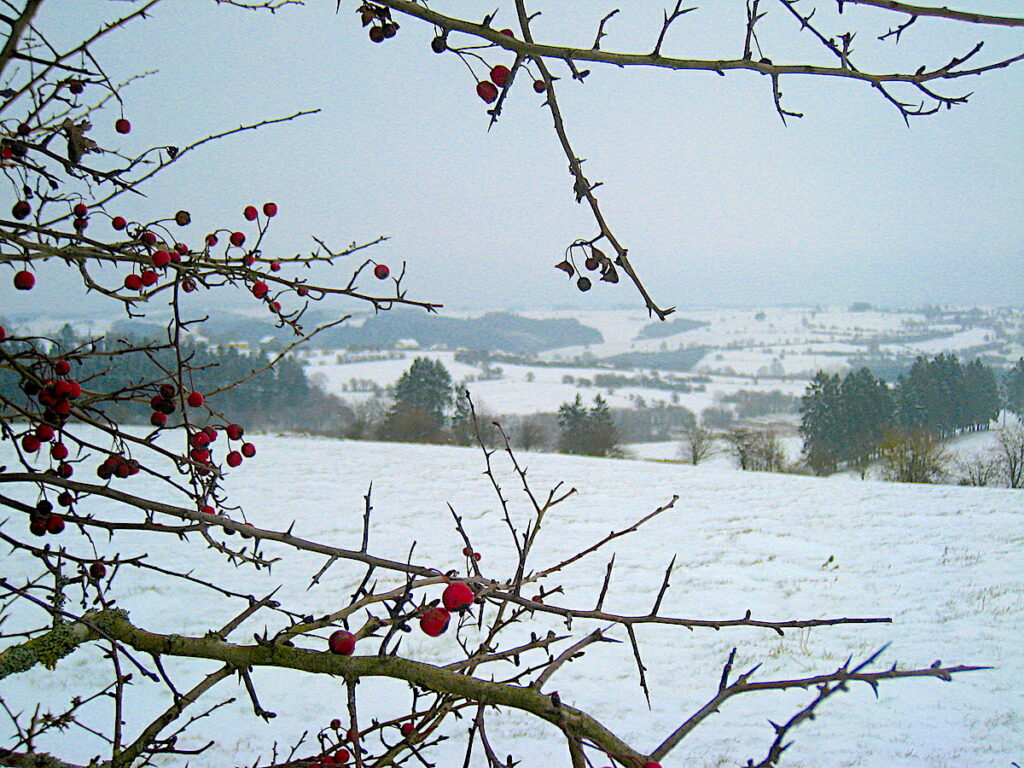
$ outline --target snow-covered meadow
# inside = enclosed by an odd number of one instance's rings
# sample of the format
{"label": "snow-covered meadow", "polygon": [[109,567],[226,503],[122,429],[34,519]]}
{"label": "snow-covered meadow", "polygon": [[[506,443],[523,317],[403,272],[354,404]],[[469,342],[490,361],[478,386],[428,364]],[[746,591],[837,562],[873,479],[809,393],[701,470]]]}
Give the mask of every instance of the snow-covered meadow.
{"label": "snow-covered meadow", "polygon": [[[857,661],[889,643],[880,665],[978,664],[994,669],[957,675],[949,684],[932,679],[891,681],[875,694],[857,685],[824,705],[818,718],[799,727],[783,765],[936,768],[1006,765],[1024,761],[1024,501],[1019,491],[897,484],[752,473],[725,468],[521,453],[537,492],[563,480],[578,493],[549,514],[531,565],[538,570],[632,522],[678,495],[676,507],[545,585],[565,587],[552,603],[591,608],[609,556],[617,556],[606,609],[631,613],[648,611],[665,568],[676,557],[664,613],[695,618],[733,618],[750,609],[756,619],[887,616],[893,623],[794,631],[781,638],[765,630],[712,631],[640,627],[637,635],[651,686],[651,707],[645,703],[628,643],[595,646],[549,681],[564,701],[588,710],[637,747],[650,749],[712,696],[729,649],[737,647],[737,669],[762,664],[758,677],[795,677],[833,670],[851,654]],[[508,578],[515,554],[477,449],[256,435],[259,455],[228,475],[227,486],[249,520],[261,527],[284,529],[294,520],[296,534],[345,547],[358,543],[366,490],[373,482],[372,552],[404,560],[415,542],[413,560],[442,569],[465,567],[447,503],[463,516],[486,576]],[[222,683],[209,703],[233,696],[237,701],[196,722],[184,745],[216,744],[190,762],[193,766],[250,764],[276,740],[284,744],[344,713],[343,688],[335,681],[275,670],[254,674],[263,705],[279,714],[269,725],[256,718],[236,678]],[[268,547],[268,553],[285,557],[269,574],[228,566],[208,549],[168,537],[160,547],[126,534],[111,542],[96,538],[100,555],[149,553],[167,567],[187,569],[237,590],[263,596],[280,584],[282,599],[296,609],[318,614],[340,607],[364,572],[337,563],[318,587],[306,589],[323,560]],[[784,719],[806,703],[812,693],[750,694],[727,703],[662,763],[666,766],[732,766],[762,759],[773,734],[767,721]],[[119,602],[139,625],[157,631],[201,633],[219,626],[240,606],[124,568],[117,581]],[[99,684],[96,648],[77,652],[51,673],[39,669],[0,682],[0,693],[15,710],[29,707],[38,695],[54,706]],[[552,729],[517,714],[496,713],[488,732],[498,754],[512,753],[524,766],[569,764],[567,754]],[[363,717],[393,718],[407,713],[408,697],[404,685],[366,681],[359,687]],[[128,732],[167,705],[166,688],[134,677]],[[414,631],[403,640],[403,653],[441,664],[458,652],[452,632],[435,640]],[[84,731],[73,729],[60,736],[62,755],[84,762],[103,748]],[[506,458],[497,457],[497,472],[519,523],[529,517]],[[185,685],[214,667],[201,661],[170,664]],[[462,764],[463,749],[453,739],[438,751],[438,766]],[[564,625],[536,616],[521,631],[564,630]],[[22,573],[23,560],[15,555],[4,559],[3,572],[10,578]],[[156,490],[141,474],[123,485],[142,494]],[[84,551],[87,546],[70,530],[58,542]],[[264,626],[258,621],[233,637],[241,643]],[[25,521],[13,517],[3,529],[22,531]],[[96,705],[90,722],[103,725],[103,705]],[[12,460],[9,444],[1,444],[2,462]],[[577,634],[591,628],[577,621]]]}

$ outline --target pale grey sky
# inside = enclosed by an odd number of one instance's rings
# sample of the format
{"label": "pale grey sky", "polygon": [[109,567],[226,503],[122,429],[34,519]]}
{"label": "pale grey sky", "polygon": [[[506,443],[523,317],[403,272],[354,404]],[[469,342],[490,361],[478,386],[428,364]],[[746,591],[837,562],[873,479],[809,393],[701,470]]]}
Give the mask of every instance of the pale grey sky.
{"label": "pale grey sky", "polygon": [[[372,252],[379,261],[408,263],[410,295],[458,307],[643,306],[631,285],[599,286],[583,296],[553,267],[570,241],[597,232],[586,210],[574,202],[566,163],[542,103],[525,79],[513,89],[500,122],[488,132],[486,106],[475,94],[475,81],[456,56],[430,52],[431,27],[405,19],[397,36],[378,45],[367,40],[351,2],[314,1],[269,15],[219,6],[208,0],[172,0],[93,51],[115,81],[142,71],[159,70],[122,92],[133,134],[118,138],[107,124],[94,131],[129,154],[155,144],[179,144],[244,123],[320,107],[319,115],[225,140],[194,154],[147,188],[149,197],[124,214],[138,218],[192,211],[191,242],[215,226],[243,228],[242,207],[273,200],[281,206],[267,245],[285,254],[311,250],[311,233],[338,247],[386,233],[392,239]],[[751,73],[709,74],[595,67],[584,84],[561,80],[559,94],[571,139],[586,164],[606,216],[661,305],[871,302],[915,306],[924,303],[1021,304],[1024,300],[1024,64],[942,87],[948,92],[974,92],[968,104],[905,124],[899,114],[867,85],[798,76],[781,81],[786,106],[806,115],[783,126],[775,111],[767,78]],[[877,42],[879,14],[848,7],[835,32],[868,22],[854,45],[864,69],[877,49],[885,63],[939,64],[986,38],[986,55],[1024,51],[1022,33],[919,20],[897,48]],[[531,3],[544,14],[534,23],[536,38],[589,47],[600,16],[620,6],[602,46],[609,50],[648,50],[657,36],[663,3]],[[742,51],[742,2],[713,0],[678,22],[665,43],[666,54],[735,58]],[[57,39],[77,39],[131,4],[94,1],[46,5],[40,24]],[[0,280],[0,314],[38,308],[40,300],[68,305],[60,270],[43,272],[37,290],[25,295]],[[776,10],[780,22],[762,40],[773,61],[825,61]],[[494,8],[480,3],[433,3],[438,10],[459,6],[474,21]],[[970,9],[1006,12],[1010,2],[964,2]],[[509,53],[484,51],[489,64],[511,63]],[[510,9],[494,25],[515,27]]]}

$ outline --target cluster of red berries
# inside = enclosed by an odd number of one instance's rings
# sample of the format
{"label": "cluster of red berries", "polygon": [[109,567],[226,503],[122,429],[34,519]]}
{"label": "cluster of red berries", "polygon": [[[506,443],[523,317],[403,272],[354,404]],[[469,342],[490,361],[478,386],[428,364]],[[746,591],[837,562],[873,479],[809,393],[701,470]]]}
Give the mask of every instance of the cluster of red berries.
{"label": "cluster of red berries", "polygon": [[350,758],[350,751],[344,747],[332,752],[324,753],[319,760],[318,765],[322,767],[337,765],[343,765],[347,764]]}
{"label": "cluster of red berries", "polygon": [[71,402],[81,396],[82,388],[78,381],[69,376],[71,368],[67,360],[58,360],[52,368],[56,377],[44,379],[40,385],[36,380],[25,378],[21,383],[21,388],[28,397],[37,399],[44,409],[42,419],[46,425],[59,426],[65,422],[71,409]]}
{"label": "cluster of red berries", "polygon": [[[53,427],[45,423],[40,423],[33,429],[22,434],[20,444],[25,453],[37,453],[41,448],[43,443],[48,443],[54,440],[56,433]],[[56,471],[59,476],[67,478],[73,475],[74,470],[73,465],[65,461],[69,455],[69,451],[66,445],[58,440],[52,444],[49,451],[51,458],[58,462]]]}
{"label": "cluster of red berries", "polygon": [[89,208],[85,203],[79,202],[73,206],[72,212],[74,216],[73,225],[74,229],[80,233],[86,229],[88,225],[88,220]]}
{"label": "cluster of red berries", "polygon": [[[477,83],[476,90],[479,97],[488,104],[492,103],[497,99],[500,89],[505,88],[511,73],[508,67],[501,65],[495,65],[489,72],[490,80],[483,80]],[[442,52],[447,46],[443,38],[435,38],[432,46],[435,52]],[[546,82],[541,79],[536,79],[533,84],[534,92],[541,93],[547,90]],[[512,29],[503,29],[500,33],[509,37],[515,37]],[[438,40],[442,41],[440,45],[436,44]]]}
{"label": "cluster of red berries", "polygon": [[119,454],[109,454],[103,462],[96,468],[96,475],[103,480],[114,478],[126,479],[139,473],[141,469],[138,461],[134,459],[127,459],[123,456]]}
{"label": "cluster of red berries", "polygon": [[167,421],[167,416],[174,413],[176,409],[174,398],[177,393],[176,387],[170,383],[165,383],[160,385],[158,393],[150,401],[150,406],[153,411],[150,417],[150,423],[155,427],[159,428],[165,426]]}
{"label": "cluster of red berries", "polygon": [[[212,454],[209,446],[216,441],[219,435],[218,430],[212,426],[207,426],[189,436],[190,458],[201,465],[212,466]],[[232,449],[225,456],[226,463],[233,468],[240,466],[245,458],[253,458],[256,454],[256,446],[250,442],[243,442],[239,449]],[[244,434],[244,429],[240,424],[232,423],[223,428],[230,441],[240,441]],[[189,406],[198,407],[194,402],[202,405],[202,395],[197,392],[193,392],[188,399]]]}
{"label": "cluster of red berries", "polygon": [[452,613],[460,613],[472,605],[475,599],[475,594],[469,586],[463,582],[458,581],[449,583],[442,595],[442,606],[433,606],[422,611],[420,618],[420,628],[426,634],[432,637],[436,637],[444,633],[448,628]]}
{"label": "cluster of red berries", "polygon": [[465,546],[462,551],[462,554],[468,558],[472,558],[474,561],[479,562],[482,557],[480,553],[475,551],[469,546]]}
{"label": "cluster of red berries", "polygon": [[59,534],[65,529],[65,521],[63,516],[54,512],[52,503],[44,499],[39,501],[31,514],[29,528],[31,533],[37,536],[43,536],[47,534]]}

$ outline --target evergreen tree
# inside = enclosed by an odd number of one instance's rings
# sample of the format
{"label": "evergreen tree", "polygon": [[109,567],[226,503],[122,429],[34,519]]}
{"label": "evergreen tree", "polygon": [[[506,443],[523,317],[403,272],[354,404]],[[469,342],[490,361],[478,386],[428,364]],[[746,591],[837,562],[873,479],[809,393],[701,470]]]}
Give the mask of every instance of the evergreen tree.
{"label": "evergreen tree", "polygon": [[933,430],[934,420],[931,414],[933,406],[937,399],[934,389],[927,359],[919,355],[906,375],[901,375],[898,380],[896,403],[896,413],[899,426],[904,430]]}
{"label": "evergreen tree", "polygon": [[617,454],[619,441],[618,432],[607,403],[601,395],[597,395],[588,414],[586,433],[586,451],[587,455],[608,456]]}
{"label": "evergreen tree", "polygon": [[558,409],[558,422],[560,430],[558,448],[559,452],[581,455],[585,454],[585,435],[587,419],[587,412],[578,393],[572,403],[563,403]]}
{"label": "evergreen tree", "polygon": [[1020,419],[1024,419],[1024,356],[1004,376],[1005,397],[1006,408],[1017,415]]}
{"label": "evergreen tree", "polygon": [[1000,407],[1000,400],[998,386],[994,371],[979,360],[974,360],[964,368],[964,383],[966,399],[966,413],[967,429],[988,429],[990,422],[998,418]]}
{"label": "evergreen tree", "polygon": [[843,461],[859,470],[862,474],[877,451],[886,430],[891,428],[894,414],[894,401],[886,383],[874,377],[869,369],[865,367],[858,371],[847,374],[840,386],[839,395],[841,403],[840,416],[841,424],[840,431],[842,443],[839,453]]}
{"label": "evergreen tree", "polygon": [[419,410],[429,414],[439,427],[443,426],[453,401],[451,376],[443,363],[424,357],[416,357],[408,371],[403,373],[396,384],[394,393],[395,411]]}
{"label": "evergreen tree", "polygon": [[813,378],[801,400],[800,411],[802,415],[800,430],[803,440],[803,450],[807,463],[816,474],[828,474],[836,470],[841,454],[841,418],[840,383],[838,375],[829,375],[820,370]]}

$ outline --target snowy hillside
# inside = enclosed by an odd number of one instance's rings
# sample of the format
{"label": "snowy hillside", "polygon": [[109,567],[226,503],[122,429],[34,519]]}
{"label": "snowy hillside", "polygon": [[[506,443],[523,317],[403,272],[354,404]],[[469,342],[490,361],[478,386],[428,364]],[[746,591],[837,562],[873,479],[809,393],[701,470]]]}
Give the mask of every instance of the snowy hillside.
{"label": "snowy hillside", "polygon": [[[784,638],[767,631],[677,631],[643,628],[637,632],[652,688],[651,708],[645,704],[628,644],[593,646],[584,659],[566,667],[549,684],[565,701],[591,711],[637,746],[651,748],[712,696],[729,649],[737,647],[737,667],[760,665],[763,679],[826,672],[890,644],[880,663],[925,666],[935,661],[993,666],[993,670],[962,674],[949,684],[930,679],[882,684],[877,700],[868,687],[855,687],[825,704],[818,718],[799,727],[782,763],[793,768],[1007,766],[1024,760],[1024,497],[1017,491],[820,479],[633,461],[522,454],[538,493],[561,479],[579,492],[549,516],[532,566],[539,569],[633,522],[678,494],[677,506],[604,552],[564,572],[556,604],[591,607],[612,551],[617,561],[605,608],[629,613],[649,610],[664,568],[677,557],[665,612],[696,618],[732,618],[750,609],[756,619],[891,616],[894,623],[789,632]],[[252,523],[282,529],[295,519],[295,533],[345,547],[358,542],[363,495],[373,481],[374,524],[369,546],[379,554],[404,559],[415,541],[415,560],[441,569],[460,568],[462,542],[453,534],[447,502],[464,518],[486,576],[506,578],[514,553],[477,449],[257,436],[258,457],[229,473],[228,486]],[[263,704],[279,714],[270,725],[254,717],[244,691],[229,679],[212,702],[234,695],[236,702],[197,722],[185,746],[217,742],[193,767],[251,764],[275,739],[284,744],[344,711],[343,694],[331,681],[273,671],[255,672]],[[762,758],[772,735],[767,720],[786,718],[806,703],[811,694],[756,694],[731,701],[664,761],[665,768],[734,766]],[[263,596],[280,583],[288,600],[313,613],[336,608],[363,573],[337,564],[319,587],[305,591],[322,560],[289,554],[269,575],[227,566],[201,546],[168,541],[159,554],[165,566],[194,568],[197,575]],[[138,572],[122,573],[120,602],[140,625],[162,631],[204,632],[226,618],[187,589],[159,587]],[[94,649],[62,661],[55,674],[37,670],[3,681],[3,697],[17,710],[39,695],[56,703],[99,682],[85,667],[99,655]],[[499,755],[511,753],[526,766],[569,763],[553,730],[517,715],[504,715],[487,731]],[[364,716],[399,717],[407,700],[403,686],[367,682],[360,686]],[[137,679],[128,718],[130,731],[167,703],[165,687]],[[435,640],[414,631],[402,643],[405,654],[441,664],[455,651],[452,633]],[[83,731],[65,734],[62,753],[84,762],[101,748]],[[526,507],[503,457],[497,463],[515,515],[526,521]],[[125,535],[112,544],[97,538],[100,554],[146,552],[139,540]],[[461,750],[444,745],[438,765],[462,765]],[[192,682],[211,665],[178,662]],[[12,556],[4,560],[4,574],[16,578],[24,563]],[[536,617],[523,631],[563,627]],[[149,481],[142,475],[129,481],[142,493]],[[20,531],[24,521],[12,518],[3,529]],[[0,461],[11,462],[11,447],[2,443]],[[84,546],[68,531],[59,543]]]}

